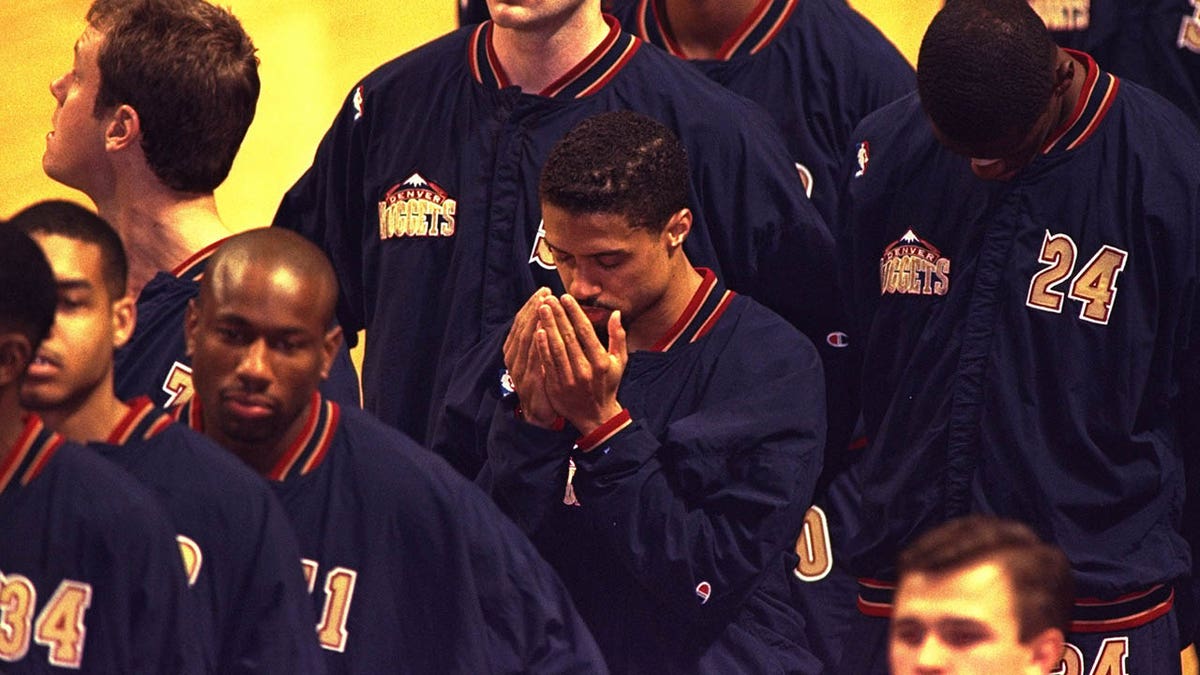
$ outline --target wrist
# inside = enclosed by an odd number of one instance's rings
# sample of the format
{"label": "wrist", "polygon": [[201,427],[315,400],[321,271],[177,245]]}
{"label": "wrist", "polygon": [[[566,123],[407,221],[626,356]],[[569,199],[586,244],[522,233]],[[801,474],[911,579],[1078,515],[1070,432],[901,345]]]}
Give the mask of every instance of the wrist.
{"label": "wrist", "polygon": [[546,416],[542,417],[531,415],[518,402],[513,412],[516,418],[532,425],[556,431],[560,431],[565,427],[566,421],[562,416],[556,415],[552,417]]}
{"label": "wrist", "polygon": [[581,435],[576,441],[576,445],[582,452],[586,453],[600,446],[626,427],[632,424],[630,412],[626,408],[621,408],[617,412],[601,422],[592,426],[589,430],[580,429]]}

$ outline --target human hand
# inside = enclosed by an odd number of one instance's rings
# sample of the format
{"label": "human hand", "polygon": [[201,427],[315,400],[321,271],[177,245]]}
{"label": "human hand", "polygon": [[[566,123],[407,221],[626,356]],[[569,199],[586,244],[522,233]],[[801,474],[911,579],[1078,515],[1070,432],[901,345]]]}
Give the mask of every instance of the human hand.
{"label": "human hand", "polygon": [[585,436],[621,412],[622,407],[617,401],[616,395],[628,358],[625,331],[620,322],[620,311],[613,311],[608,318],[608,348],[601,343],[592,324],[576,300],[567,293],[560,300],[552,296],[545,299],[537,311],[537,327],[534,333],[534,341],[544,373],[544,389],[554,410],[570,422]]}
{"label": "human hand", "polygon": [[503,345],[504,361],[520,403],[521,416],[530,423],[547,428],[555,427],[559,417],[551,405],[545,389],[544,370],[540,356],[534,344],[534,333],[538,325],[538,310],[547,298],[553,297],[548,288],[538,288],[518,312]]}

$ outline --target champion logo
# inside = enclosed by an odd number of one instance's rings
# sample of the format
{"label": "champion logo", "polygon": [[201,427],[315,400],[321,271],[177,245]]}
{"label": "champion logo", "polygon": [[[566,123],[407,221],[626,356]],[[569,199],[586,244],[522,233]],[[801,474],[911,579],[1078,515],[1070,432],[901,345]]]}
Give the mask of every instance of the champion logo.
{"label": "champion logo", "polygon": [[706,581],[702,581],[696,586],[695,591],[696,595],[701,599],[701,605],[706,604],[710,597],[712,592],[712,588],[710,583]]}
{"label": "champion logo", "polygon": [[828,345],[837,348],[846,348],[849,344],[849,340],[848,336],[845,332],[837,331],[829,333],[826,337],[826,341]]}

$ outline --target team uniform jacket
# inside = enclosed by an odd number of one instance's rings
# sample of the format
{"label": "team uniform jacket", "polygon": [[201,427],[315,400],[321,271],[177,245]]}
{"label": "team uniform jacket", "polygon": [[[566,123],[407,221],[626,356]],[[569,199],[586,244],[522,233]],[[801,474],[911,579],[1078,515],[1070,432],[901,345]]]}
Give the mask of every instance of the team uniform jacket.
{"label": "team uniform jacket", "polygon": [[0,633],[0,671],[7,673],[43,673],[77,671],[96,673],[200,673],[206,670],[177,545],[169,522],[152,494],[126,474],[95,454],[49,431],[37,415],[28,415],[22,433],[8,459],[0,467],[0,594],[4,629]]}
{"label": "team uniform jacket", "polygon": [[[725,87],[761,105],[782,130],[790,156],[800,170],[814,204],[831,229],[836,229],[837,174],[853,129],[869,113],[915,89],[915,73],[901,54],[874,26],[842,0],[762,0],[728,40],[716,58],[689,61],[706,75]],[[625,28],[644,40],[680,58],[687,58],[666,25],[664,5],[654,0],[621,0],[612,11]]]}
{"label": "team uniform jacket", "polygon": [[1151,88],[1178,106],[1200,127],[1200,5],[1191,0],[1032,0],[1031,4],[1043,19],[1060,45],[1091,54],[1102,68],[1115,74]]}
{"label": "team uniform jacket", "polygon": [[[528,541],[482,493],[435,456],[359,409],[345,409],[314,394],[304,432],[268,476],[294,526],[318,619],[317,634],[331,673],[605,673],[600,653],[559,580]],[[202,426],[198,400],[194,399],[181,410],[181,417],[197,430]]]}
{"label": "team uniform jacket", "polygon": [[179,536],[192,597],[202,609],[200,617],[212,626],[201,634],[212,639],[208,646],[218,673],[324,673],[324,665],[315,640],[315,619],[301,570],[299,548],[285,512],[265,482],[233,455],[179,423],[145,397],[130,403],[130,412],[105,443],[90,444],[152,490],[160,498]]}
{"label": "team uniform jacket", "polygon": [[[501,386],[503,329],[469,355],[450,391],[448,414],[438,436],[447,446],[487,454],[478,481],[532,538],[563,578],[614,672],[679,673],[820,672],[820,663],[806,650],[803,620],[788,603],[788,580],[796,560],[791,549],[821,467],[825,420],[821,364],[810,342],[779,318],[749,298],[728,292],[710,271],[685,313],[653,349],[631,353],[617,397],[627,411],[583,440],[571,427],[556,432],[528,424],[514,416],[517,400]],[[564,504],[569,456],[574,459],[573,491],[580,505]]]}
{"label": "team uniform jacket", "polygon": [[[184,324],[188,303],[199,294],[199,281],[212,255],[224,240],[214,243],[198,252],[173,271],[157,273],[143,289],[137,300],[137,322],[133,336],[114,356],[114,391],[123,401],[145,396],[162,408],[171,408],[187,402],[193,394],[190,356],[186,349]],[[359,384],[347,348],[343,347],[338,353],[329,376],[321,385],[321,392],[344,405],[359,406]]]}
{"label": "team uniform jacket", "polygon": [[[1182,456],[1197,450],[1179,443],[1179,396],[1195,389],[1197,374],[1197,238],[1200,226],[1200,139],[1184,115],[1144,88],[1101,71],[1085,53],[1072,53],[1088,70],[1079,104],[1064,127],[1052,133],[1038,156],[1010,182],[982,182],[972,174],[967,161],[937,144],[915,94],[868,116],[855,135],[862,144],[846,173],[846,254],[865,343],[864,416],[870,443],[862,462],[863,526],[853,545],[858,574],[868,578],[859,605],[866,611],[883,610],[895,554],[918,534],[950,518],[971,512],[995,513],[1027,522],[1070,556],[1080,597],[1108,600],[1142,594],[1188,573],[1188,552],[1178,532],[1183,494]],[[1170,598],[1158,597],[1146,616],[1169,609]]]}
{"label": "team uniform jacket", "polygon": [[609,16],[611,31],[603,43],[571,72],[535,96],[510,84],[491,47],[492,22],[461,29],[382,66],[356,87],[318,149],[313,166],[285,196],[273,224],[296,230],[323,247],[333,260],[341,285],[340,322],[351,333],[365,327],[369,334],[363,367],[364,407],[419,440],[427,440],[457,358],[508,320],[540,285],[561,291],[561,283],[538,236],[541,217],[537,191],[541,166],[552,145],[587,116],[627,108],[657,118],[678,134],[689,155],[692,178],[690,201],[697,218],[686,245],[692,261],[712,268],[736,290],[753,296],[814,337],[828,359],[843,359],[840,349],[827,345],[825,336],[841,331],[844,312],[834,277],[832,236],[808,200],[777,129],[758,107],[712,83],[693,68],[623,32]]}

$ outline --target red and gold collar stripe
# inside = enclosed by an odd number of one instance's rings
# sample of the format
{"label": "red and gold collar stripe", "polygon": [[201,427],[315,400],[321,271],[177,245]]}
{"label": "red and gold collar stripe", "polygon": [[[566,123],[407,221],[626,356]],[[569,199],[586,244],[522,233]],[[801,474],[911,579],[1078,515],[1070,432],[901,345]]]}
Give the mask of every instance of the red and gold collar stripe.
{"label": "red and gold collar stripe", "polygon": [[658,340],[648,351],[665,352],[677,344],[695,342],[709,332],[727,308],[735,293],[724,288],[712,270],[705,268],[695,268],[703,277],[700,285],[680,316],[663,337]]}
{"label": "red and gold collar stripe", "polygon": [[[604,15],[609,31],[600,44],[579,63],[562,76],[539,92],[539,96],[558,99],[573,99],[586,97],[602,89],[630,60],[641,44],[635,37],[622,31],[618,21],[610,15]],[[478,83],[497,89],[513,86],[511,80],[505,72],[494,50],[493,37],[494,23],[488,21],[479,25],[472,34],[469,44],[468,62],[473,76]]]}
{"label": "red and gold collar stripe", "polygon": [[208,245],[195,253],[171,271],[172,275],[180,279],[197,281],[201,278],[209,260],[213,254],[228,238],[224,238]]}
{"label": "red and gold collar stripe", "polygon": [[[29,484],[44,468],[63,443],[64,438],[47,429],[41,418],[34,414],[28,414],[25,419],[25,424],[16,442],[9,452],[7,457],[0,466],[0,493],[6,492],[11,485],[15,490],[17,485],[23,487]],[[18,478],[15,486],[13,478]]]}
{"label": "red and gold collar stripe", "polygon": [[[779,33],[798,5],[800,0],[761,0],[718,50],[713,60],[727,61],[736,57],[756,54],[771,42]],[[637,22],[634,29],[638,37],[667,51],[678,58],[689,59],[671,33],[666,16],[664,0],[639,0]]]}
{"label": "red and gold collar stripe", "polygon": [[1116,97],[1120,84],[1120,79],[1105,71],[1101,70],[1091,56],[1083,52],[1067,49],[1067,53],[1083,64],[1086,71],[1084,82],[1079,98],[1067,122],[1050,134],[1042,149],[1043,154],[1074,150],[1091,136],[1109,111]]}
{"label": "red and gold collar stripe", "polygon": [[143,396],[128,402],[129,410],[123,418],[113,429],[106,442],[113,445],[123,445],[133,438],[147,440],[153,437],[165,429],[174,422],[171,416],[156,406],[150,398]]}

